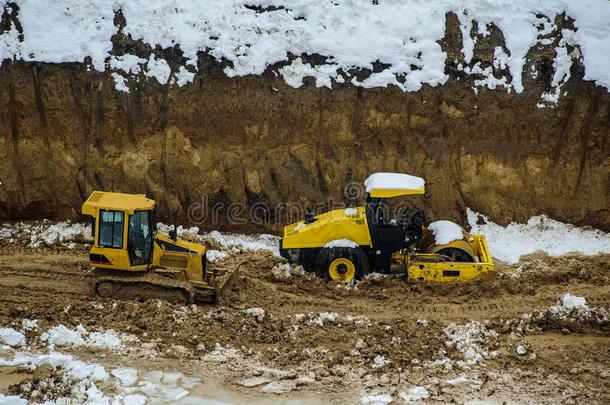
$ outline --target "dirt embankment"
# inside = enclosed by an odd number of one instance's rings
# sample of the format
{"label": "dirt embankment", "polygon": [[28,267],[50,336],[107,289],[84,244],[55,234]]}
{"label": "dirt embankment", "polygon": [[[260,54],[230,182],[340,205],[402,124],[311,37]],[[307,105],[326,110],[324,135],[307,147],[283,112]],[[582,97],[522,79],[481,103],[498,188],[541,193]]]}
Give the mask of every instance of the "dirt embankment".
{"label": "dirt embankment", "polygon": [[[249,207],[259,202],[271,206],[270,221],[286,216],[272,208],[280,203],[315,204],[333,200],[336,205],[364,197],[362,190],[343,192],[350,182],[360,183],[374,171],[398,171],[424,176],[431,196],[423,202],[432,217],[460,220],[466,206],[488,214],[492,220],[502,224],[543,213],[564,221],[610,229],[608,208],[610,96],[606,90],[582,79],[584,67],[576,62],[556,108],[537,108],[542,93],[552,88],[554,48],[567,21],[556,21],[559,29],[549,35],[549,43],[530,50],[523,73],[524,93],[480,87],[473,91],[475,76],[464,75],[456,66],[463,62],[461,34],[456,16],[448,13],[442,48],[448,54],[446,71],[450,78],[445,85],[405,94],[395,87],[366,89],[335,83],[333,89],[317,88],[311,80],[298,90],[290,87],[274,74],[275,65],[262,75],[227,79],[220,64],[202,52],[194,82],[184,87],[164,86],[140,76],[129,94],[115,90],[111,74],[88,70],[85,64],[48,64],[5,61],[0,69],[0,155],[6,164],[0,165],[0,218],[75,217],[83,200],[94,189],[146,193],[166,207],[181,205],[185,214],[191,204],[203,204],[209,212],[193,211],[204,225],[211,223],[214,206],[224,219],[228,204],[237,201]],[[477,40],[472,61],[492,65],[495,46],[504,47],[503,33],[492,25],[489,36]],[[114,51],[147,56],[150,48],[119,33],[113,39]],[[167,50],[155,49],[175,68],[182,58],[178,47]],[[361,80],[371,72],[353,71]],[[315,58],[303,55],[304,60],[315,64]]]}
{"label": "dirt embankment", "polygon": [[[224,381],[223,387],[239,394],[263,395],[261,401],[274,399],[260,393],[260,386],[249,387],[242,381],[275,381],[288,398],[314,398],[322,392],[328,402],[353,403],[366,393],[388,394],[400,399],[413,386],[425,387],[431,402],[459,402],[478,398],[490,401],[532,401],[538,403],[574,402],[603,403],[608,400],[608,349],[610,292],[608,286],[609,255],[549,257],[542,254],[526,255],[517,266],[500,265],[496,275],[466,284],[408,284],[399,277],[372,277],[350,286],[338,286],[297,270],[288,271],[270,252],[245,252],[212,265],[222,273],[233,268],[238,261],[249,260],[235,285],[223,298],[220,306],[197,305],[186,307],[156,300],[126,301],[97,298],[92,292],[85,251],[50,250],[45,252],[7,248],[0,253],[0,325],[19,327],[24,319],[38,319],[37,330],[26,332],[28,343],[36,347],[40,333],[60,324],[74,330],[79,324],[89,331],[113,330],[135,336],[139,339],[128,352],[120,355],[91,347],[74,351],[80,358],[115,366],[122,364],[148,370],[163,367],[201,379],[218,378]],[[35,386],[37,394],[46,393],[34,377],[26,377],[22,385],[13,385],[10,391],[27,397]],[[557,300],[567,293],[586,298],[588,309],[561,307]],[[62,380],[61,373],[47,378]],[[48,392],[51,397],[67,394]]]}

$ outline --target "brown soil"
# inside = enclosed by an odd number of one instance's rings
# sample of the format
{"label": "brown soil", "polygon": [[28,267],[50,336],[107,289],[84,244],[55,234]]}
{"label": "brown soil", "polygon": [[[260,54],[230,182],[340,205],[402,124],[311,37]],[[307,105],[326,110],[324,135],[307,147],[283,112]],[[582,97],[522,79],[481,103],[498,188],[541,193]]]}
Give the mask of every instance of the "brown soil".
{"label": "brown soil", "polygon": [[[354,403],[365,393],[387,393],[399,400],[399,393],[417,385],[427,388],[431,402],[463,402],[470,399],[548,403],[609,403],[610,340],[608,271],[610,255],[549,257],[542,254],[528,255],[516,266],[499,265],[497,274],[467,284],[408,284],[400,277],[372,277],[347,287],[327,283],[310,274],[294,270],[288,278],[282,269],[271,270],[283,261],[267,252],[244,253],[212,265],[222,272],[230,271],[240,260],[248,260],[235,285],[225,293],[219,306],[202,305],[186,307],[156,300],[124,301],[95,297],[85,249],[79,246],[76,251],[13,249],[0,251],[0,326],[19,328],[23,319],[38,319],[39,330],[25,333],[29,344],[38,342],[39,333],[61,323],[72,329],[81,323],[88,331],[111,329],[140,337],[136,351],[121,355],[89,349],[75,349],[80,357],[105,364],[124,364],[145,369],[175,370],[222,385],[239,399],[276,400],[272,394],[260,394],[260,387],[246,388],[236,383],[247,377],[268,375],[270,368],[279,380],[297,382],[301,376],[312,376],[313,382],[297,384],[285,399]],[[499,353],[463,368],[457,363],[465,358],[455,345],[448,347],[445,329],[451,322],[462,326],[473,319],[493,333],[479,343],[483,349]],[[595,315],[583,318],[573,311],[565,318],[557,318],[548,310],[567,292],[584,297]],[[210,358],[217,344],[237,349],[233,356],[221,361]],[[374,368],[376,355],[392,362]],[[471,383],[447,382],[463,374]],[[527,349],[527,356],[515,353],[519,344]],[[254,307],[264,308],[265,314],[245,311]],[[443,360],[453,362],[451,370],[442,365]],[[3,368],[2,382],[11,373]],[[0,392],[7,393],[5,383]]]}
{"label": "brown soil", "polygon": [[[465,223],[465,206],[486,214],[496,223],[522,222],[542,212],[560,221],[610,230],[608,140],[610,125],[610,92],[584,79],[585,68],[575,59],[557,108],[537,108],[543,93],[551,89],[556,45],[562,40],[562,29],[573,27],[569,17],[555,19],[556,28],[546,45],[539,44],[528,52],[522,76],[525,91],[519,93],[473,86],[478,75],[464,75],[457,66],[493,66],[495,48],[505,48],[503,33],[494,26],[491,36],[478,36],[471,63],[464,61],[458,16],[451,13],[445,19],[445,36],[439,43],[448,56],[445,70],[449,78],[443,86],[423,86],[418,92],[404,92],[396,87],[365,89],[346,83],[333,83],[333,89],[316,88],[312,79],[296,90],[286,84],[276,70],[281,66],[270,66],[264,74],[229,78],[222,71],[227,66],[202,51],[194,81],[186,86],[160,86],[156,80],[130,80],[131,93],[117,92],[111,72],[98,72],[86,63],[52,64],[5,60],[0,69],[0,157],[0,219],[77,217],[80,206],[93,190],[146,193],[160,204],[159,215],[169,220],[174,207],[180,206],[183,218],[209,229],[226,227],[243,234],[257,227],[254,223],[264,222],[266,231],[279,232],[281,224],[302,219],[305,207],[335,206],[365,201],[364,178],[377,171],[397,171],[425,177],[428,196],[419,201],[430,220],[443,218]],[[113,40],[115,55],[134,48],[148,55],[148,46],[120,33]],[[183,61],[181,53],[167,48],[162,55],[175,70]],[[362,80],[371,72],[364,70],[352,73]],[[496,69],[496,78],[506,75],[505,69]]]}

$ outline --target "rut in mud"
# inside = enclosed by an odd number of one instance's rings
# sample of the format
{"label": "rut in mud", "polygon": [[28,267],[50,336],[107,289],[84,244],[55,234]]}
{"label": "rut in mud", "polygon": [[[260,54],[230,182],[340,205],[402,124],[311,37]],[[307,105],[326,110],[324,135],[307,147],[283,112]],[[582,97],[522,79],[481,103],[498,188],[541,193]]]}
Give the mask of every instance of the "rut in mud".
{"label": "rut in mud", "polygon": [[[140,345],[156,353],[127,360],[106,352],[106,361],[133,361],[145,367],[162,362],[184,370],[205,370],[232,383],[239,392],[249,390],[235,383],[258,374],[261,366],[287,373],[279,378],[295,392],[314,392],[322,387],[338,402],[355,400],[364,392],[385,392],[396,396],[405,385],[425,385],[434,400],[449,401],[474,392],[494,398],[527,398],[544,403],[572,397],[603,403],[608,392],[608,349],[610,290],[607,286],[610,255],[550,257],[540,253],[527,256],[516,266],[499,266],[497,274],[466,284],[408,284],[400,277],[370,277],[354,285],[342,286],[327,282],[299,269],[292,269],[268,251],[250,251],[210,265],[224,275],[240,261],[248,260],[235,283],[221,298],[221,306],[195,305],[187,307],[158,300],[107,300],[93,294],[94,278],[90,272],[84,247],[71,250],[5,249],[0,252],[0,322],[4,325],[20,325],[23,319],[37,319],[40,332],[61,324],[73,329],[80,325],[88,330],[112,330],[137,336]],[[549,309],[567,292],[586,298],[591,313],[566,312],[561,317]],[[464,374],[478,384],[452,386],[442,382]],[[472,347],[446,343],[466,334]],[[233,353],[217,365],[219,347]],[[297,376],[308,376],[307,384],[295,384]],[[515,380],[516,387],[506,387],[506,375]],[[95,351],[85,351],[84,357],[97,358]],[[552,387],[563,385],[561,395]],[[36,333],[30,332],[28,338],[38,339]],[[516,353],[520,346],[527,354]]]}

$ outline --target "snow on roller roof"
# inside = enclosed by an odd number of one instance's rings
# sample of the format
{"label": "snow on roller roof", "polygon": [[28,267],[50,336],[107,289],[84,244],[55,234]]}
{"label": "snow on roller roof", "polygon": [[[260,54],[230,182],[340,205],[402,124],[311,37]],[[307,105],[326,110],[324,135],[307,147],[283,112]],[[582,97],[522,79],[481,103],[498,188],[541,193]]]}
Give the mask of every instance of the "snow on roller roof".
{"label": "snow on roller roof", "polygon": [[371,193],[372,190],[419,190],[425,187],[425,182],[422,178],[406,174],[396,173],[388,173],[380,172],[371,175],[366,179],[364,183],[367,193]]}

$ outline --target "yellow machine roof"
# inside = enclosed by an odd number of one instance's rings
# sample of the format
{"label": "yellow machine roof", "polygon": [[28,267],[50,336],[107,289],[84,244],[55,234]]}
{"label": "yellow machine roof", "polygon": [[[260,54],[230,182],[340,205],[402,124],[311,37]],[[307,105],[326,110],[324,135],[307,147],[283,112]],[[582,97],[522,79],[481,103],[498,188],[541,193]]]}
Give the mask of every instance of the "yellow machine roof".
{"label": "yellow machine roof", "polygon": [[374,198],[387,198],[407,195],[425,194],[425,189],[423,186],[422,188],[413,190],[405,189],[396,189],[392,190],[384,189],[375,189],[371,191],[370,196]]}
{"label": "yellow machine roof", "polygon": [[82,207],[82,214],[86,215],[95,216],[95,210],[98,209],[115,210],[126,211],[132,213],[137,210],[149,210],[155,207],[155,201],[147,198],[142,194],[132,194],[118,193],[98,191],[94,191],[85,202]]}

